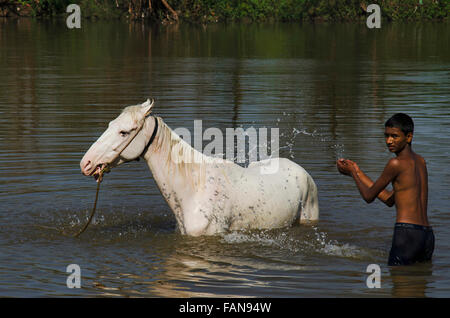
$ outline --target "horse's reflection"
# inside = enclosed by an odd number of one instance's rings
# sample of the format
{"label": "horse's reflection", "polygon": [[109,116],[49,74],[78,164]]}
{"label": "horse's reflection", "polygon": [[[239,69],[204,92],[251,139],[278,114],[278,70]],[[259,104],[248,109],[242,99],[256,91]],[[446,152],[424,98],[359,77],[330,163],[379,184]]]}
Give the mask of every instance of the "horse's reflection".
{"label": "horse's reflection", "polygon": [[[178,247],[176,251],[166,259],[163,270],[158,277],[158,283],[152,285],[150,289],[152,294],[164,297],[245,297],[254,294],[254,288],[266,287],[270,282],[259,278],[257,272],[274,270],[274,264],[270,262],[262,262],[249,255],[238,246],[232,245],[224,256],[224,246],[219,247],[221,240],[220,236],[213,238],[190,238],[191,244]],[[303,266],[281,264],[277,263],[276,270],[281,270],[280,266],[291,270],[295,267],[298,271]],[[192,241],[204,241],[199,244]]]}
{"label": "horse's reflection", "polygon": [[[180,235],[181,241],[177,239],[177,243],[173,250],[164,256],[158,255],[161,261],[156,263],[153,259],[147,263],[141,259],[129,259],[137,265],[132,268],[141,268],[141,273],[129,273],[122,271],[112,278],[110,272],[107,277],[99,277],[95,278],[103,283],[94,282],[95,289],[108,296],[147,297],[170,297],[175,298],[184,297],[248,297],[255,294],[255,288],[265,288],[271,283],[266,274],[275,271],[304,271],[306,267],[293,263],[289,264],[279,262],[274,259],[261,261],[261,258],[271,257],[260,255],[256,258],[252,250],[252,243],[236,244],[225,243],[222,236],[192,238]],[[107,285],[107,280],[114,281],[113,287]]]}

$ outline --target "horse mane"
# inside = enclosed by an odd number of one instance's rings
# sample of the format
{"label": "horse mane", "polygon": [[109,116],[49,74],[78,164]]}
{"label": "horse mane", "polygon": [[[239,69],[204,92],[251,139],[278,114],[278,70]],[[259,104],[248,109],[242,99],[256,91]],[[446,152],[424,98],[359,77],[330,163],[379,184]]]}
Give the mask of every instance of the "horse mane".
{"label": "horse mane", "polygon": [[[165,123],[161,117],[153,116],[158,122],[158,129],[154,143],[154,151],[162,154],[165,162],[165,169],[174,173],[178,173],[186,179],[194,188],[202,186],[205,182],[206,168],[209,165],[219,165],[230,164],[234,165],[234,162],[218,157],[213,157],[206,155],[195,149],[178,135]],[[141,105],[132,105],[123,109],[122,113],[129,113],[133,121],[138,122],[140,119],[139,112]],[[195,179],[193,173],[197,174]]]}
{"label": "horse mane", "polygon": [[[154,117],[158,122],[158,131],[155,140],[155,151],[165,154],[166,169],[178,172],[188,180],[194,187],[203,185],[205,181],[206,166],[213,164],[217,165],[230,164],[234,164],[233,162],[220,158],[208,156],[195,149],[174,132],[160,117]],[[197,178],[194,179],[193,172],[197,172]]]}

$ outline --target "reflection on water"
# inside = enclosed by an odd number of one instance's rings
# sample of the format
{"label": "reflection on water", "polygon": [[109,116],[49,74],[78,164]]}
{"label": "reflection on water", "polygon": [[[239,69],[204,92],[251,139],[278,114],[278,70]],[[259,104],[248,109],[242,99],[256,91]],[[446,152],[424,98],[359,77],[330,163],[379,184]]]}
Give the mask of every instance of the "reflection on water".
{"label": "reflection on water", "polygon": [[414,266],[406,266],[390,267],[390,273],[393,285],[392,290],[392,295],[396,297],[423,297],[427,296],[427,290],[429,290],[434,280],[433,278],[432,263],[427,263],[425,264],[418,264]]}
{"label": "reflection on water", "polygon": [[[318,296],[324,291],[313,291],[320,276],[328,274],[319,266],[313,264],[312,259],[327,256],[331,259],[361,259],[360,255],[352,254],[354,247],[338,246],[349,253],[337,253],[320,248],[324,244],[335,244],[316,239],[317,230],[303,236],[309,229],[294,228],[274,231],[256,231],[247,233],[235,232],[216,237],[192,238],[185,238],[178,236],[172,236],[170,252],[159,262],[146,263],[145,259],[128,257],[127,264],[133,264],[132,268],[116,274],[120,284],[111,279],[113,275],[100,274],[93,279],[93,287],[108,295],[124,296],[137,295],[152,295],[168,297],[247,297],[257,295],[271,296],[275,293],[295,297],[299,290],[304,290]],[[132,271],[142,266],[142,270],[138,272]],[[366,251],[366,254],[378,252]],[[350,279],[349,284],[355,282]]]}
{"label": "reflection on water", "polygon": [[[360,25],[305,25],[283,24],[266,25],[160,26],[100,22],[83,24],[82,30],[67,30],[63,21],[4,20],[0,21],[0,277],[0,296],[286,296],[429,297],[450,295],[450,276],[448,271],[450,227],[446,209],[449,192],[450,141],[447,132],[450,126],[449,95],[449,24],[384,25],[380,30],[370,30]],[[111,172],[102,184],[97,215],[88,230],[78,239],[64,236],[60,232],[76,232],[86,221],[94,200],[96,183],[80,174],[79,161],[86,150],[124,106],[143,101],[150,96],[157,99],[155,111],[171,128],[184,127],[193,130],[194,120],[201,119],[203,128],[276,127],[280,128],[280,155],[298,162],[314,177],[319,189],[320,221],[317,226],[297,226],[273,231],[233,232],[214,237],[188,238],[178,234],[172,213],[162,198],[147,167],[142,161],[129,163]],[[429,215],[438,240],[433,263],[398,269],[386,267],[395,212],[379,203],[368,205],[361,200],[351,180],[338,174],[333,162],[342,155],[353,159],[374,179],[391,156],[384,146],[383,125],[386,118],[398,111],[410,113],[416,122],[413,148],[426,158],[429,171]],[[65,287],[66,265],[78,263],[82,270],[82,290],[70,290]],[[382,289],[366,288],[367,264],[381,265]]]}

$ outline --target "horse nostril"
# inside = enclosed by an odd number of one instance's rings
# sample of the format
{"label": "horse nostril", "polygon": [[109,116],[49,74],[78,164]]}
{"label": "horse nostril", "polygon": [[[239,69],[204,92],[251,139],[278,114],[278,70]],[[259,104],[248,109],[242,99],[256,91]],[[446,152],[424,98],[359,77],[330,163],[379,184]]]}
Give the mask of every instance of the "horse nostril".
{"label": "horse nostril", "polygon": [[88,171],[91,167],[91,161],[89,160],[84,164],[83,168],[83,172],[84,172]]}

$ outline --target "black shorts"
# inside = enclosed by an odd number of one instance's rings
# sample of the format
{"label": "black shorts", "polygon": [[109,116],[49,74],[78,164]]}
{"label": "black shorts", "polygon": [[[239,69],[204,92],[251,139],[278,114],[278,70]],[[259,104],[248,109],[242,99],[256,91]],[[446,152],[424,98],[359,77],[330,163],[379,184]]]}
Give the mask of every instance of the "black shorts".
{"label": "black shorts", "polygon": [[427,226],[405,223],[395,223],[391,250],[389,255],[388,264],[389,266],[400,265],[409,265],[418,262],[422,262],[431,260],[434,249],[435,240],[433,231],[431,226]]}

